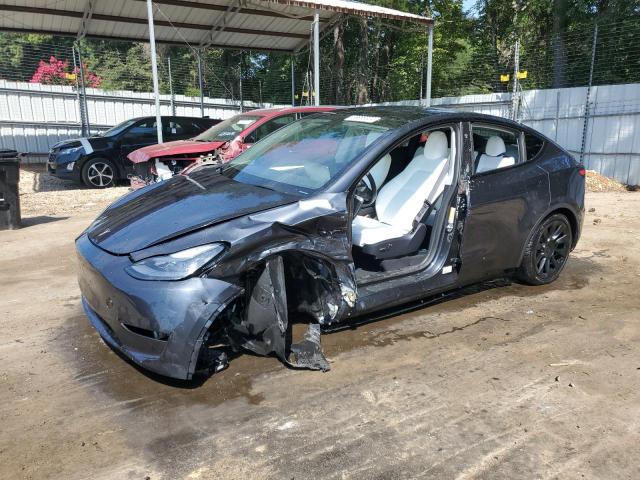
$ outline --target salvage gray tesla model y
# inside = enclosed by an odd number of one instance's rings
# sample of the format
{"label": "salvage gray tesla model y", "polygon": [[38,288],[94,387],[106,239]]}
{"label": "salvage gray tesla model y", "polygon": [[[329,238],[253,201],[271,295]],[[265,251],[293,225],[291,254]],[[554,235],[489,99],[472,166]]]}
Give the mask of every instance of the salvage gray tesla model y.
{"label": "salvage gray tesla model y", "polygon": [[557,279],[580,235],[584,209],[585,170],[563,148],[526,126],[485,115],[416,108],[385,107],[347,109],[310,116],[276,131],[228,164],[207,166],[133,192],[109,206],[77,240],[82,301],[89,320],[108,344],[145,369],[170,377],[189,379],[198,371],[215,372],[225,367],[231,354],[247,350],[260,355],[276,355],[289,366],[326,370],[330,368],[320,346],[320,333],[383,309],[395,308],[460,286],[507,275],[536,286]]}

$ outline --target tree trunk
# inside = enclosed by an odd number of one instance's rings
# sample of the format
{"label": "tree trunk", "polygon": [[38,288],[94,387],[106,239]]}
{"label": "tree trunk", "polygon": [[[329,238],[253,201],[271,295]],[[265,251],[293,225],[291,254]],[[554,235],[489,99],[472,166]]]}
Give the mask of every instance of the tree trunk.
{"label": "tree trunk", "polygon": [[554,0],[553,5],[552,47],[553,51],[553,79],[552,88],[559,88],[566,85],[567,56],[565,38],[567,18],[567,0]]}
{"label": "tree trunk", "polygon": [[369,52],[368,43],[368,30],[367,19],[362,17],[359,19],[360,27],[360,42],[359,65],[359,71],[356,95],[356,104],[363,104],[369,102],[368,87],[369,70],[368,65],[368,56]]}
{"label": "tree trunk", "polygon": [[370,97],[373,102],[380,102],[380,79],[379,75],[380,59],[380,48],[381,44],[380,40],[381,34],[380,36],[381,28],[379,20],[376,26],[376,37],[375,46],[373,54],[374,58],[373,62],[373,72],[371,89],[371,93]]}
{"label": "tree trunk", "polygon": [[345,103],[344,94],[344,66],[345,60],[344,41],[344,30],[342,22],[338,22],[335,26],[333,31],[334,39],[334,76],[333,80],[334,102],[337,106]]}

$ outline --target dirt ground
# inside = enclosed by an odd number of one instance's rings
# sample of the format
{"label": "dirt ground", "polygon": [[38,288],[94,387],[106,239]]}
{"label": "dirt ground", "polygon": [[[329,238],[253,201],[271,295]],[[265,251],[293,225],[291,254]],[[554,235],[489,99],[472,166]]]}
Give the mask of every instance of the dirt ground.
{"label": "dirt ground", "polygon": [[560,280],[548,288],[497,284],[468,289],[464,296],[347,331],[323,335],[323,346],[333,365],[329,373],[289,370],[274,359],[245,355],[233,361],[227,370],[199,384],[176,384],[145,375],[111,351],[89,325],[82,312],[76,279],[73,240],[105,205],[106,199],[75,209],[28,207],[24,229],[0,233],[0,478],[186,479],[269,478],[279,479],[530,478],[639,479],[640,473],[640,295],[640,246],[640,193],[589,193],[584,234]]}

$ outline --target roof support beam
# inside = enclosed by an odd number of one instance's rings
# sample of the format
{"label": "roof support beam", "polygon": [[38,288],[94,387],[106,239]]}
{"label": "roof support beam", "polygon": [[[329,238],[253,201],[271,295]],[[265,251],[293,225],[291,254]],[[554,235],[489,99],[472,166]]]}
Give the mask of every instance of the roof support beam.
{"label": "roof support beam", "polygon": [[[226,11],[227,7],[223,5],[217,5],[205,3],[201,3],[187,0],[154,0],[154,3],[159,4],[189,8],[194,9],[199,9],[211,11]],[[281,14],[277,12],[252,8],[247,8],[243,7],[238,10],[238,13],[250,15],[255,15],[268,17],[290,19],[291,17],[285,14]],[[306,16],[304,17],[296,17],[300,20],[312,21],[314,16]],[[143,2],[147,0],[132,0],[135,1]]]}
{"label": "roof support beam", "polygon": [[[69,11],[46,8],[17,6],[13,5],[0,5],[0,11],[4,11],[46,15],[76,18],[82,19],[84,16],[84,12],[76,11]],[[240,33],[256,35],[270,36],[291,38],[308,39],[306,34],[291,33],[230,27],[226,27],[224,30],[230,33]],[[93,13],[91,19],[96,20],[128,24],[147,25],[147,20],[143,18],[125,17]],[[158,20],[154,22],[156,26],[170,27],[199,30],[211,30],[211,25],[179,22],[172,22],[164,20]]]}
{"label": "roof support beam", "polygon": [[234,0],[225,10],[222,16],[220,16],[211,28],[210,32],[207,33],[200,43],[200,48],[207,48],[213,43],[214,43],[220,32],[224,31],[227,27],[227,24],[236,12],[240,11],[240,0]]}
{"label": "roof support beam", "polygon": [[77,36],[77,40],[80,40],[85,37],[88,30],[88,27],[92,17],[95,3],[95,0],[87,0],[81,22],[80,30],[78,32]]}
{"label": "roof support beam", "polygon": [[[238,51],[249,50],[261,52],[293,53],[288,49],[284,49],[260,47],[245,45],[233,45],[213,44],[209,47]],[[75,37],[76,32],[63,32],[52,30],[3,27],[2,31],[4,32],[43,34],[70,37]],[[145,42],[145,38],[137,38],[125,36],[107,35],[100,35],[88,33],[85,38],[92,38],[102,40],[108,40],[134,42]],[[156,44],[180,45],[184,45],[183,40],[177,40],[173,41],[167,40],[156,40]]]}

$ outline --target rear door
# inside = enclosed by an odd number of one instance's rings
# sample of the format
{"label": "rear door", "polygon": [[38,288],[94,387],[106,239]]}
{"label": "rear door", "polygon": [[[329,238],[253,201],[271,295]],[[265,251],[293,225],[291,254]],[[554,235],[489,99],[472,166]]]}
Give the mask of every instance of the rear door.
{"label": "rear door", "polygon": [[165,142],[170,141],[190,139],[202,132],[200,125],[193,119],[176,117],[172,117],[163,121],[163,136]]}
{"label": "rear door", "polygon": [[[473,153],[468,155],[470,174],[468,193],[468,211],[461,249],[461,282],[468,282],[481,280],[518,266],[523,246],[536,221],[546,210],[549,204],[549,186],[548,175],[535,161],[527,162],[524,135],[519,129],[495,123],[475,122],[470,124],[473,144]],[[506,149],[503,156],[509,161],[502,161],[493,157],[488,161],[482,158],[488,143],[497,144],[491,137],[498,137],[504,142]],[[490,146],[490,153],[497,153]]]}

